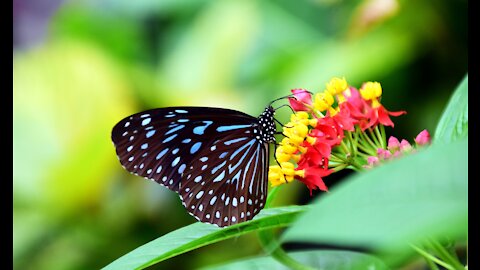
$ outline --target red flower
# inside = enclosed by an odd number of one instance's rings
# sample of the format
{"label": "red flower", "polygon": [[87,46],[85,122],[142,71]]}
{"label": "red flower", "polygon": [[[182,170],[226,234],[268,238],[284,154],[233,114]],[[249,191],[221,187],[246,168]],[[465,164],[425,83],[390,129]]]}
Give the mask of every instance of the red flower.
{"label": "red flower", "polygon": [[348,102],[344,102],[339,105],[340,111],[332,117],[341,129],[348,131],[354,131],[354,125],[359,121],[353,117],[350,113],[349,103]]}
{"label": "red flower", "polygon": [[385,126],[389,126],[394,127],[394,123],[391,121],[390,116],[399,116],[407,113],[404,111],[391,112],[387,110],[382,106],[384,105],[380,105],[376,108],[368,108],[368,112],[366,115],[366,119],[368,119],[368,123],[367,121],[360,121],[360,126],[362,130],[362,131],[371,127],[381,124]]}
{"label": "red flower", "polygon": [[328,168],[328,159],[331,151],[331,147],[326,144],[312,145],[305,141],[304,146],[306,146],[306,152],[301,155],[300,159],[297,163],[300,168],[315,166],[319,166],[321,167]]}
{"label": "red flower", "polygon": [[351,117],[357,120],[365,119],[366,117],[367,107],[369,107],[365,100],[362,98],[359,92],[356,88],[352,87],[351,87],[344,92],[344,96],[345,96],[347,101],[339,105],[349,108],[348,109],[351,116]]}
{"label": "red flower", "polygon": [[312,98],[311,93],[304,89],[294,89],[290,91],[294,94],[294,98],[288,98],[290,105],[294,111],[309,111],[311,110]]}
{"label": "red flower", "polygon": [[339,144],[342,140],[344,136],[343,130],[333,118],[329,116],[325,116],[325,117],[317,119],[317,123],[314,129],[310,131],[309,136],[319,139],[328,144],[332,146]]}
{"label": "red flower", "polygon": [[296,179],[297,179],[305,184],[310,191],[310,195],[312,195],[312,190],[316,190],[317,188],[323,191],[328,191],[327,187],[323,181],[322,177],[325,177],[329,175],[334,171],[320,167],[306,167],[304,168],[300,166],[295,169],[297,171],[302,171],[301,176],[296,175]]}
{"label": "red flower", "polygon": [[361,129],[364,130],[371,127],[376,125],[381,124],[385,126],[395,127],[389,116],[399,116],[406,113],[406,111],[402,111],[392,112],[388,111],[379,101],[382,93],[382,89],[380,83],[376,82],[367,82],[362,85],[359,91],[362,98],[367,101],[366,116],[367,120],[368,118],[368,123],[362,121],[360,124]]}

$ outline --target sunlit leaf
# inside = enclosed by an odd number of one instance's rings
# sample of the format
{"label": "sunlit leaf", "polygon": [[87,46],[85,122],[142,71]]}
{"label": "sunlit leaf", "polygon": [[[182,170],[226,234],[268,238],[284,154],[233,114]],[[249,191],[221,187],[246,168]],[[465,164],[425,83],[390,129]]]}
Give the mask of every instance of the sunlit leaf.
{"label": "sunlit leaf", "polygon": [[104,268],[105,269],[141,269],[178,255],[203,246],[262,229],[278,228],[287,226],[293,221],[297,214],[308,208],[308,206],[290,206],[284,207],[265,209],[256,216],[253,220],[224,228],[220,228],[212,225],[198,222],[182,228],[158,238],[140,247],[121,257]]}
{"label": "sunlit leaf", "polygon": [[434,142],[450,142],[468,136],[468,75],[466,75],[462,82],[459,85],[450,99],[448,105],[444,111],[435,131]]}
{"label": "sunlit leaf", "polygon": [[283,237],[283,242],[303,242],[367,248],[379,250],[401,251],[410,250],[409,243],[420,240],[426,236],[442,236],[454,239],[466,239],[468,215],[467,191],[468,187],[468,141],[463,140],[447,145],[433,145],[429,148],[391,162],[367,172],[359,174],[345,180],[343,184],[333,189],[326,195],[314,202],[313,208],[301,216],[297,220],[286,232]]}

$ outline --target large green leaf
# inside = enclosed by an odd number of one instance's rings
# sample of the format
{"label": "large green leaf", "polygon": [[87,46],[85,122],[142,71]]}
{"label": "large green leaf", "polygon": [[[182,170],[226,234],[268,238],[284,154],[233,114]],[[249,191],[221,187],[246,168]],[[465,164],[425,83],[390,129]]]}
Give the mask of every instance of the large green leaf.
{"label": "large green leaf", "polygon": [[303,211],[309,206],[289,206],[284,207],[265,209],[260,213],[253,220],[224,228],[220,228],[212,225],[198,222],[169,233],[150,242],[132,251],[116,260],[103,269],[141,269],[172,257],[206,245],[242,235],[256,230],[284,227],[290,225],[298,213]]}
{"label": "large green leaf", "polygon": [[[312,251],[294,252],[288,254],[301,263],[317,268],[315,269],[341,270],[362,269],[376,270],[389,269],[381,260],[373,256],[357,252],[345,251],[324,250],[322,251]],[[227,270],[259,269],[280,270],[286,270],[288,268],[271,257],[258,257],[256,258],[247,259],[227,264],[206,268],[203,270],[214,270],[218,269]]]}
{"label": "large green leaf", "polygon": [[450,99],[449,103],[442,115],[440,120],[435,131],[434,142],[450,142],[460,138],[467,137],[468,135],[468,75],[466,75],[462,82],[459,85]]}
{"label": "large green leaf", "polygon": [[314,202],[313,208],[298,218],[283,236],[283,241],[305,242],[351,246],[370,248],[386,252],[410,250],[409,243],[414,243],[426,236],[445,236],[454,239],[465,239],[467,234],[468,208],[467,195],[468,183],[468,141],[464,139],[450,144],[438,144],[404,157],[362,174],[358,174],[348,179],[344,183]]}

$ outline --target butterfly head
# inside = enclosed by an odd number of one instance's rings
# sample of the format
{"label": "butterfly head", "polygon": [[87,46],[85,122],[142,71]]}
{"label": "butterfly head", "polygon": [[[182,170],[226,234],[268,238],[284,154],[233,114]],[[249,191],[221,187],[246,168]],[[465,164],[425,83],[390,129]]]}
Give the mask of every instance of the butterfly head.
{"label": "butterfly head", "polygon": [[257,135],[257,139],[267,143],[275,143],[276,124],[275,123],[274,119],[275,109],[271,106],[269,106],[265,108],[265,109],[262,113],[258,118],[258,130],[259,134]]}

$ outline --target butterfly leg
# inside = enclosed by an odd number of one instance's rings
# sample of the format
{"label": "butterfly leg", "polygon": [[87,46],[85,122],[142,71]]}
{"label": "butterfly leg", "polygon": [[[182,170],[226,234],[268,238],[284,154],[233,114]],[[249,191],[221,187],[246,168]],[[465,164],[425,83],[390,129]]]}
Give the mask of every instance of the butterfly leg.
{"label": "butterfly leg", "polygon": [[[277,159],[276,154],[277,145],[281,145],[278,143],[274,143],[274,150],[275,148],[274,154],[274,158],[279,167],[282,168],[281,164],[280,163]],[[285,180],[287,176],[284,174],[283,173]]]}

